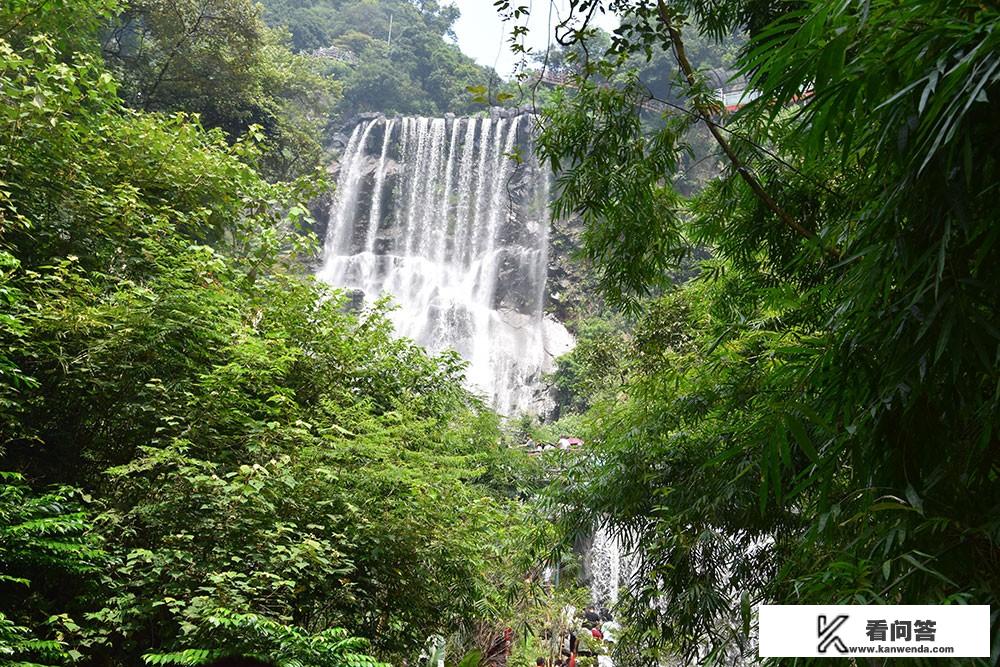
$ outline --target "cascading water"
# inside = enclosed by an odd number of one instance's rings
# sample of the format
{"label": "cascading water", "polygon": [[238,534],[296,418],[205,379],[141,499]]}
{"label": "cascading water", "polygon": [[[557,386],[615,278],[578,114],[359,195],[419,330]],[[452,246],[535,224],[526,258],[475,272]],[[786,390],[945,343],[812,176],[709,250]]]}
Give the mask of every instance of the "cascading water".
{"label": "cascading water", "polygon": [[622,551],[619,542],[603,523],[598,527],[593,536],[593,542],[589,553],[592,603],[611,608],[617,600],[621,581]]}
{"label": "cascading water", "polygon": [[633,538],[628,537],[628,533],[612,531],[605,519],[597,522],[591,535],[589,542],[585,543],[585,558],[584,565],[586,577],[589,581],[592,602],[596,605],[610,609],[616,604],[621,593],[632,589],[639,569],[638,547]]}
{"label": "cascading water", "polygon": [[335,285],[361,291],[368,300],[390,293],[399,307],[390,315],[399,333],[435,351],[452,348],[469,362],[467,376],[470,387],[486,396],[501,414],[546,410],[540,391],[541,374],[551,368],[552,359],[572,346],[572,338],[563,326],[544,313],[548,239],[548,177],[532,154],[531,118],[527,115],[497,116],[480,118],[379,118],[356,125],[344,150],[319,277]]}

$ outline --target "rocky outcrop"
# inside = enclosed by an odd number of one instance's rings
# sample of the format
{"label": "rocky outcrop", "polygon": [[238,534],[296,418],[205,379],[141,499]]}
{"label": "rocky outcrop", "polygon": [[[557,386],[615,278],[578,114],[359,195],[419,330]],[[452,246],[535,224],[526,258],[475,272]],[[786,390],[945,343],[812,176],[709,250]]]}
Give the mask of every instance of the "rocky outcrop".
{"label": "rocky outcrop", "polygon": [[553,220],[550,225],[545,308],[546,312],[560,321],[571,325],[578,320],[600,314],[606,307],[588,260],[580,256],[582,221],[575,217],[565,220]]}

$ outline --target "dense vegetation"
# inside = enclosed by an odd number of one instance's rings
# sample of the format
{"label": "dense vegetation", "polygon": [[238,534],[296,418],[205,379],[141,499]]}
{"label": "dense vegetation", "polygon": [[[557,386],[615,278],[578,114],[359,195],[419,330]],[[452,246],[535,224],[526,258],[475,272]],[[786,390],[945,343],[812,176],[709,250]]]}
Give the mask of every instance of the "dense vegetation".
{"label": "dense vegetation", "polygon": [[[509,664],[526,667],[549,647],[531,632],[559,623],[563,605],[587,599],[574,582],[573,540],[604,523],[635,554],[632,588],[619,605],[626,629],[615,658],[624,667],[674,659],[755,659],[753,607],[758,603],[998,603],[1000,508],[997,421],[1000,414],[1000,248],[995,214],[1000,150],[1000,15],[995,6],[949,0],[776,3],[579,1],[558,48],[534,61],[574,78],[531,99],[541,106],[539,148],[556,174],[554,212],[571,230],[598,305],[564,304],[580,340],[552,377],[562,419],[539,429],[526,419],[510,428],[462,387],[463,363],[393,337],[384,302],[360,311],[305,273],[315,254],[307,203],[330,190],[323,167],[324,133],[356,111],[459,114],[497,96],[491,77],[448,42],[456,12],[434,1],[188,0],[11,0],[0,15],[0,663],[28,665],[200,664],[223,654],[252,654],[286,665],[360,666],[414,659],[430,636],[442,635],[465,667],[487,659],[506,625],[518,632]],[[739,72],[762,96],[733,115],[723,112],[713,94],[720,68]],[[585,437],[587,449],[530,459],[506,444],[564,432]],[[590,30],[585,18],[600,9],[617,13],[622,26],[610,37]],[[562,587],[541,588],[545,562],[562,564]],[[505,88],[504,102],[528,102],[528,77]],[[528,9],[500,0],[499,11],[517,21]],[[338,48],[339,60],[306,55],[318,47]],[[662,115],[641,105],[653,96],[669,104]],[[541,493],[550,501],[543,512],[528,501]]]}
{"label": "dense vegetation", "polygon": [[249,653],[291,665],[360,665],[415,655],[431,633],[490,636],[515,601],[507,587],[524,588],[520,557],[543,532],[518,497],[534,469],[502,445],[497,418],[461,387],[462,363],[453,355],[431,356],[408,341],[393,339],[384,304],[361,312],[346,309],[341,295],[303,275],[313,252],[305,203],[328,186],[317,173],[319,127],[296,106],[299,96],[322,101],[332,91],[306,60],[290,53],[245,2],[119,4],[81,1],[69,3],[8,3],[0,13],[0,550],[0,660],[5,664],[197,664],[222,654]]}
{"label": "dense vegetation", "polygon": [[[635,594],[627,604],[632,636],[618,659],[638,663],[674,654],[754,657],[752,610],[757,603],[997,603],[1000,581],[996,557],[1000,518],[997,420],[1000,415],[1000,253],[995,198],[998,181],[1000,72],[997,8],[974,4],[917,0],[852,4],[815,1],[790,4],[667,2],[594,4],[618,12],[623,24],[606,50],[594,49],[576,85],[543,110],[541,149],[559,175],[555,213],[582,216],[582,253],[593,263],[606,297],[630,317],[630,326],[590,323],[577,349],[562,361],[556,379],[595,449],[552,494],[572,535],[605,521],[636,552]],[[749,41],[734,63],[762,96],[729,118],[721,112],[702,73],[687,65],[686,44],[695,27],[709,38],[726,40],[735,30],[749,29]],[[638,106],[650,93],[622,68],[643,54],[668,54],[680,74],[686,102],[652,124]],[[684,198],[674,185],[685,150],[682,139],[692,122],[710,126],[727,168],[694,198]],[[669,280],[694,246],[712,251],[696,280],[677,285]],[[595,8],[580,2],[578,19]],[[566,41],[590,39],[582,30]]]}
{"label": "dense vegetation", "polygon": [[430,0],[415,3],[408,0],[264,0],[264,17],[269,23],[289,30],[294,50],[305,52],[332,46],[351,60],[328,60],[328,73],[342,83],[344,92],[338,111],[345,116],[362,111],[381,111],[387,113],[438,115],[450,112],[460,114],[479,109],[466,90],[473,86],[489,86],[495,75],[476,64],[451,41],[453,25],[459,15],[456,7]]}

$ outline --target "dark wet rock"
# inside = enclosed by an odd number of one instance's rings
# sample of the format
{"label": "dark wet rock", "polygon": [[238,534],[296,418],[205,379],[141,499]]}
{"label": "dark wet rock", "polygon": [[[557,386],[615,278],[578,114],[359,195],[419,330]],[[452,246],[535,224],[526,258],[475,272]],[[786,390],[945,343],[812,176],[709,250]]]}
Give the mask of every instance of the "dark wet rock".
{"label": "dark wet rock", "polygon": [[359,124],[386,117],[380,112],[361,112],[349,118],[343,126],[343,131],[348,134]]}
{"label": "dark wet rock", "polygon": [[328,144],[328,149],[335,153],[340,153],[347,145],[349,141],[349,135],[342,132],[339,132],[332,135]]}

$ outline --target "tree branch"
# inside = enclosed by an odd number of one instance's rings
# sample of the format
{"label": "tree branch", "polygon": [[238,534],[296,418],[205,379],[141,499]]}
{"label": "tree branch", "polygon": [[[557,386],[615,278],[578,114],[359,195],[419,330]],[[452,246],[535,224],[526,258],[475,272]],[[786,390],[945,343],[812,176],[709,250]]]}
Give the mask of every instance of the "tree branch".
{"label": "tree branch", "polygon": [[16,29],[25,21],[42,10],[49,0],[41,0],[27,12],[21,16],[6,30],[0,35],[0,38],[5,38]]}
{"label": "tree branch", "polygon": [[[780,206],[764,187],[732,147],[717,126],[711,119],[711,111],[694,99],[695,110],[738,173],[757,198],[787,226],[801,236],[811,240],[820,241],[817,234],[804,226]],[[673,24],[673,17],[664,0],[656,0],[659,16],[668,32],[677,62],[689,85],[693,87],[697,85],[697,78],[685,50],[680,30]],[[836,247],[827,247],[825,251],[835,257],[839,257],[840,253]]]}

